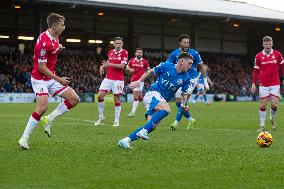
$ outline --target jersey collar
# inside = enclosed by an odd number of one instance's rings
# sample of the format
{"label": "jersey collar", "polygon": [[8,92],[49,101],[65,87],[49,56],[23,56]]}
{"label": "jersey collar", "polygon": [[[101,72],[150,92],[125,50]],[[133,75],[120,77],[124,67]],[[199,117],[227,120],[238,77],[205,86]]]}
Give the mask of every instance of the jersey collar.
{"label": "jersey collar", "polygon": [[48,31],[47,29],[46,34],[52,42],[53,40],[56,41],[56,37],[55,39]]}
{"label": "jersey collar", "polygon": [[120,52],[124,49],[120,49],[120,50],[118,53],[114,48],[113,50],[115,54],[117,54],[122,53]]}
{"label": "jersey collar", "polygon": [[[273,49],[271,49],[271,51],[269,55],[268,56],[272,54],[273,54]],[[265,50],[262,51],[263,55],[266,55]]]}
{"label": "jersey collar", "polygon": [[136,62],[137,61],[142,61],[143,59],[143,58],[142,56],[140,60],[137,59],[139,58],[135,57]]}

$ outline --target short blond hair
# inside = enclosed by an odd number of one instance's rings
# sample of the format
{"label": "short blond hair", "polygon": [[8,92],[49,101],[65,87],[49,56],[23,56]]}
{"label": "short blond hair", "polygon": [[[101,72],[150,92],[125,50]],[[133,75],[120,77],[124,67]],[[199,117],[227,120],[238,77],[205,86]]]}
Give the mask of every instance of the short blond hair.
{"label": "short blond hair", "polygon": [[272,42],[273,41],[272,37],[268,36],[264,36],[266,37],[263,37],[263,42]]}
{"label": "short blond hair", "polygon": [[61,21],[59,20],[65,20],[65,17],[61,15],[54,13],[50,13],[47,18],[47,23],[48,27],[52,27],[54,23],[55,24],[59,22]]}

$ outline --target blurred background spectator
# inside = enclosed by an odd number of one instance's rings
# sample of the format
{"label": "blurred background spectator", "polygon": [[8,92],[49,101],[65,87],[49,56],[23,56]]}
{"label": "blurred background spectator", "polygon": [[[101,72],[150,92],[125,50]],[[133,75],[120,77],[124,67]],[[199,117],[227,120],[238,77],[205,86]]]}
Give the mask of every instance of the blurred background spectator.
{"label": "blurred background spectator", "polygon": [[[204,63],[208,64],[210,69],[209,76],[214,84],[209,93],[217,94],[218,93],[224,93],[228,95],[243,96],[248,95],[251,82],[252,65],[247,62],[245,58],[231,55],[221,57],[217,54],[201,53]],[[67,76],[71,78],[71,87],[78,93],[84,93],[88,92],[97,93],[102,78],[99,74],[99,67],[102,61],[106,59],[106,54],[102,46],[98,46],[94,54],[77,51],[67,51],[59,55],[58,62],[56,66],[56,72],[61,76]],[[30,78],[33,65],[33,61],[31,53],[27,54],[23,54],[16,52],[0,52],[0,92],[7,92],[18,93],[27,92],[31,93],[32,91]],[[153,52],[145,50],[145,58],[148,59],[151,67],[158,65],[168,54],[165,53],[164,58],[161,52]],[[145,82],[145,91],[156,78],[152,77]],[[125,87],[129,82],[129,74],[126,74],[125,81]],[[127,93],[132,92],[126,87],[125,92]]]}

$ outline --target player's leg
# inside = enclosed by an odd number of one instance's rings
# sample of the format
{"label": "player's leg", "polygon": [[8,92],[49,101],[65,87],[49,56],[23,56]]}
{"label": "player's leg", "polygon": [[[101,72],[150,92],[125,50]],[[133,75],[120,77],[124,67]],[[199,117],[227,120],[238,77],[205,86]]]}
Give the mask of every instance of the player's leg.
{"label": "player's leg", "polygon": [[137,108],[138,107],[141,94],[141,92],[139,91],[135,91],[133,92],[134,94],[134,99],[132,107],[132,109],[131,113],[128,114],[129,117],[135,117],[135,115]]}
{"label": "player's leg", "polygon": [[105,107],[104,99],[105,95],[106,95],[110,92],[111,88],[111,84],[113,83],[113,80],[110,80],[106,78],[104,78],[100,86],[98,94],[98,118],[95,122],[95,126],[97,126],[101,124],[104,119],[105,121],[104,110],[104,105]]}
{"label": "player's leg", "polygon": [[139,138],[141,138],[145,140],[148,140],[148,134],[152,132],[157,126],[158,123],[165,117],[170,113],[170,108],[167,102],[163,101],[157,104],[154,110],[156,111],[151,115],[151,116],[150,120],[143,126],[137,129],[132,133],[128,136],[131,140],[132,141],[136,140]]}
{"label": "player's leg", "polygon": [[62,88],[58,90],[61,90],[61,92],[57,93],[55,92],[53,96],[57,95],[58,96],[65,99],[63,102],[59,103],[59,105],[48,115],[44,117],[42,117],[42,123],[44,126],[44,130],[48,137],[52,136],[51,135],[52,122],[59,116],[63,114],[71,109],[77,105],[80,101],[80,99],[76,92],[71,88],[62,86]]}
{"label": "player's leg", "polygon": [[115,110],[115,117],[113,125],[115,127],[119,126],[119,122],[121,110],[121,105],[120,96],[122,95],[118,94],[114,94]]}
{"label": "player's leg", "polygon": [[160,121],[169,114],[170,110],[170,108],[167,102],[162,97],[161,99],[160,94],[155,91],[151,92],[147,92],[143,100],[147,110],[146,114],[148,121],[145,125],[137,129],[127,137],[126,137],[122,139],[118,142],[118,145],[124,148],[130,148],[130,142],[133,141],[138,140],[136,139],[141,138],[147,140],[148,138],[148,133],[152,132]]}
{"label": "player's leg", "polygon": [[44,114],[48,107],[48,91],[47,84],[48,86],[48,81],[38,80],[31,78],[32,87],[34,92],[36,95],[36,108],[35,112],[32,113],[29,119],[23,134],[21,138],[18,142],[20,146],[21,147],[25,149],[29,149],[28,140],[32,132],[35,128],[40,120],[41,116]]}
{"label": "player's leg", "polygon": [[270,117],[270,124],[272,129],[275,130],[276,128],[275,118],[277,111],[277,110],[279,103],[279,98],[274,96],[272,96],[271,98],[271,102]]}
{"label": "player's leg", "polygon": [[257,132],[261,132],[265,130],[266,113],[266,107],[268,103],[268,98],[264,98],[260,99],[260,106],[259,110],[260,120],[260,127],[257,131]]}
{"label": "player's leg", "polygon": [[270,97],[269,87],[264,87],[260,86],[259,88],[260,104],[259,111],[260,123],[260,127],[257,131],[257,132],[261,132],[265,130],[266,111],[266,107],[268,103],[269,95]]}
{"label": "player's leg", "polygon": [[171,125],[171,129],[174,131],[178,125],[183,115],[187,120],[188,121],[187,125],[187,129],[188,129],[192,128],[195,123],[197,122],[191,115],[189,111],[185,111],[181,108],[183,107],[179,107],[176,117],[176,121]]}
{"label": "player's leg", "polygon": [[115,80],[112,86],[111,87],[112,93],[113,91],[115,106],[115,117],[113,126],[115,127],[119,126],[119,122],[121,110],[121,104],[120,97],[123,92],[124,85],[124,81]]}
{"label": "player's leg", "polygon": [[209,104],[207,100],[206,91],[204,88],[203,93],[203,98],[206,104]]}
{"label": "player's leg", "polygon": [[170,125],[172,126],[170,126],[172,130],[175,130],[179,123],[183,115],[183,113],[178,111],[180,110],[179,109],[181,105],[181,95],[182,91],[181,93],[181,88],[179,88],[175,95],[176,105],[178,109],[177,114],[176,112],[176,117],[175,121]]}
{"label": "player's leg", "polygon": [[280,90],[280,86],[278,85],[276,86],[272,86],[270,92],[271,100],[270,117],[270,124],[272,129],[275,130],[276,128],[275,117],[277,112],[278,104],[279,106]]}
{"label": "player's leg", "polygon": [[101,122],[105,119],[104,112],[104,105],[105,107],[104,98],[106,94],[107,96],[108,92],[109,91],[104,90],[100,90],[98,93],[98,118],[95,123],[96,126],[101,124]]}
{"label": "player's leg", "polygon": [[139,101],[143,99],[142,94],[143,89],[144,85],[144,81],[143,83],[142,81],[138,87],[133,89],[134,96],[134,100],[131,113],[127,115],[130,117],[134,117],[138,106],[139,105]]}
{"label": "player's leg", "polygon": [[[189,112],[189,111],[184,112],[180,106],[180,102],[179,104],[179,106],[176,116],[176,120],[170,125],[172,126],[170,126],[173,131],[176,129],[179,124],[180,121],[183,115],[185,116],[185,117],[188,121],[188,128],[191,128],[194,123],[196,123],[196,120],[192,118]],[[188,91],[191,95],[193,91],[197,84],[197,78],[194,78],[189,81],[191,81],[190,84]],[[180,90],[180,95],[179,93],[180,100],[181,102],[181,87],[178,91]]]}
{"label": "player's leg", "polygon": [[199,97],[201,93],[199,90],[199,88],[192,102],[194,104],[197,102]]}
{"label": "player's leg", "polygon": [[21,138],[18,142],[21,148],[25,149],[29,149],[28,140],[30,136],[40,120],[41,116],[44,114],[48,107],[48,93],[41,95],[36,98],[36,109],[31,115],[28,121],[25,129]]}

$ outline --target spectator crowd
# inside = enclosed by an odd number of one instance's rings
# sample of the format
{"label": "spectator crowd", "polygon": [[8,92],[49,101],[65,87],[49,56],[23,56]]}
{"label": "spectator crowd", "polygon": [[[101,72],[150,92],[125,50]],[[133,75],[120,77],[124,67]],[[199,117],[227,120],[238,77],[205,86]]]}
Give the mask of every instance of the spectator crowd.
{"label": "spectator crowd", "polygon": [[[237,56],[227,56],[223,55],[222,57],[216,54],[205,53],[201,53],[204,63],[209,64],[209,76],[214,84],[209,93],[224,93],[229,95],[242,96],[249,94],[249,89],[251,85],[252,65],[248,63],[245,59]],[[88,92],[97,93],[103,77],[99,75],[99,67],[102,60],[105,59],[105,56],[100,56],[96,53],[85,53],[77,51],[69,51],[59,55],[58,62],[56,66],[56,73],[61,76],[67,76],[71,78],[71,87],[78,93],[84,93]],[[22,54],[15,51],[13,52],[0,52],[0,93],[25,93],[27,92],[32,93],[31,82],[30,78],[33,65],[32,54]],[[145,58],[148,59],[151,67],[158,65],[163,59],[161,53],[146,51],[144,52]],[[154,80],[154,78],[150,78],[145,84],[146,90]],[[129,82],[129,74],[126,74],[125,81],[126,86]],[[130,92],[127,86],[124,92]]]}

